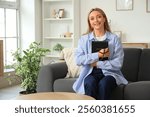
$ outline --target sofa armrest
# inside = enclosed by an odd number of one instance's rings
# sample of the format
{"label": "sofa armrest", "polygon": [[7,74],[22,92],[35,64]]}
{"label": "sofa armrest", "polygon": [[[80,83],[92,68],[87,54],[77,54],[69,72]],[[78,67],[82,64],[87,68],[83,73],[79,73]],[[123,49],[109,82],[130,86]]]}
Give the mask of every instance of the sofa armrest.
{"label": "sofa armrest", "polygon": [[53,91],[53,84],[56,79],[64,78],[66,76],[67,72],[68,71],[67,66],[65,62],[60,62],[58,63],[50,64],[42,66],[39,72],[37,83],[37,92],[49,92]]}

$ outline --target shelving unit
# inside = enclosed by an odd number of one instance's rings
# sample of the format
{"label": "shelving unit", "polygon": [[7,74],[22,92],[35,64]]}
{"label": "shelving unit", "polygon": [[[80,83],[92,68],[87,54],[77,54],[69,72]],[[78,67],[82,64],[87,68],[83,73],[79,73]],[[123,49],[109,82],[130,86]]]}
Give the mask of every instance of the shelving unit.
{"label": "shelving unit", "polygon": [[[49,62],[50,59],[55,59],[59,58],[59,53],[54,51],[53,52],[53,47],[58,43],[62,45],[64,48],[67,47],[75,47],[77,46],[77,42],[79,38],[79,0],[43,0],[42,4],[43,24],[43,40],[42,40],[44,49],[45,48],[49,48],[51,51],[44,59],[44,64],[50,63]],[[63,17],[59,18],[59,10],[62,9],[64,10],[64,13]],[[66,36],[64,35],[68,32],[72,33],[72,35],[70,36]],[[54,15],[54,11],[55,11],[57,15]]]}

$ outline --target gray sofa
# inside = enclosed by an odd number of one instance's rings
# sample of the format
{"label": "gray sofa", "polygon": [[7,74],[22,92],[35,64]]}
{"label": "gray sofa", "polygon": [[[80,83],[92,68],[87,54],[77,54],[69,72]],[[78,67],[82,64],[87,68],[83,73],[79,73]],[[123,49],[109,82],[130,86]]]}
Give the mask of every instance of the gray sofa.
{"label": "gray sofa", "polygon": [[[111,98],[111,99],[124,100],[122,99],[129,100],[149,100],[150,98],[150,49],[130,48],[124,48],[124,53],[125,53],[123,66],[122,68],[122,72],[127,80],[129,81],[129,84],[125,85],[121,85],[116,88],[113,92]],[[38,78],[37,87],[37,92],[74,92],[72,88],[72,86],[76,78],[63,78],[66,76],[67,72],[67,66],[65,62],[63,62],[61,63],[49,64],[41,67]]]}

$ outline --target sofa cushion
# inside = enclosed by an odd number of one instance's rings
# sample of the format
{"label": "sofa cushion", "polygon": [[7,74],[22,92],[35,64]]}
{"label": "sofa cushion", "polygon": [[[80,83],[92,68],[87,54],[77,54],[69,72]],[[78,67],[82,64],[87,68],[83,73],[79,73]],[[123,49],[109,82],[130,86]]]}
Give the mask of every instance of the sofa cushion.
{"label": "sofa cushion", "polygon": [[66,78],[71,78],[78,77],[80,72],[81,67],[77,66],[75,62],[74,56],[75,48],[64,48],[61,53],[60,55],[60,59],[64,59],[66,63],[68,68],[68,72],[66,76]]}
{"label": "sofa cushion", "polygon": [[142,81],[138,82],[134,82],[130,83],[129,84],[125,86],[124,91],[124,99],[127,100],[147,100],[148,99],[149,101],[150,97],[150,92],[149,94],[150,90],[150,81]]}
{"label": "sofa cushion", "polygon": [[139,69],[140,67],[139,71],[138,80],[141,81],[149,81],[150,79],[150,49],[143,49],[141,56],[141,59],[139,65]]}
{"label": "sofa cushion", "polygon": [[128,81],[133,81],[131,82],[137,81],[138,76],[139,66],[140,58],[142,50],[137,48],[124,48],[124,60],[122,70],[121,70],[124,76]]}
{"label": "sofa cushion", "polygon": [[66,79],[62,78],[60,79],[55,80],[53,87],[54,88],[54,92],[74,92],[73,88],[72,88],[74,81],[75,83],[76,78],[67,78],[69,79],[64,78]]}
{"label": "sofa cushion", "polygon": [[117,86],[113,91],[111,95],[111,99],[114,100],[120,100],[124,99],[123,95],[124,97],[124,89],[125,85],[121,84],[122,85]]}

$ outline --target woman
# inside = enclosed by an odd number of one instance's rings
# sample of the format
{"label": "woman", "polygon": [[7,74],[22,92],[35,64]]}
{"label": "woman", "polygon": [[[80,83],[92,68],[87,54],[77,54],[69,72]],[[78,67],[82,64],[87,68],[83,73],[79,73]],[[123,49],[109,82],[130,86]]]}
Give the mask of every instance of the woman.
{"label": "woman", "polygon": [[[123,84],[127,84],[128,83],[126,79],[123,76],[120,69],[121,69],[123,62],[124,54],[122,46],[120,41],[117,35],[111,33],[107,18],[103,10],[99,8],[94,8],[89,12],[88,17],[88,24],[89,28],[86,34],[82,36],[81,37],[78,43],[78,45],[77,49],[75,53],[75,58],[77,65],[82,66],[82,69],[78,79],[76,81],[73,86],[73,89],[78,93],[79,93],[91,96],[98,100],[102,99],[103,100],[110,99],[111,93],[113,89],[117,87],[117,85]],[[91,47],[92,41],[107,41],[108,43],[108,48],[102,49],[97,52],[92,53],[91,51]],[[102,61],[98,59],[103,57],[108,57],[108,60],[107,60]]]}

